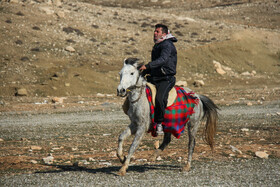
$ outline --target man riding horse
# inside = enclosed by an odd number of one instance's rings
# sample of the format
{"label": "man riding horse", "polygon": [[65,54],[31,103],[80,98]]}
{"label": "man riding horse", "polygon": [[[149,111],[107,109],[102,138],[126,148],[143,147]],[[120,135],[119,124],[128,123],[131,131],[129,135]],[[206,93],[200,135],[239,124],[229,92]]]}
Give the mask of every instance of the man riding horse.
{"label": "man riding horse", "polygon": [[148,74],[151,76],[147,76],[147,80],[156,86],[156,90],[157,90],[156,94],[155,105],[155,121],[157,124],[157,134],[162,135],[163,131],[162,123],[164,120],[165,109],[167,105],[168,94],[170,90],[174,87],[176,80],[175,76],[176,72],[177,58],[177,52],[176,48],[173,43],[178,41],[169,31],[167,26],[162,24],[155,25],[154,38],[154,45],[152,50],[151,59],[152,61],[145,65],[140,68],[140,71],[143,71],[143,74]]}

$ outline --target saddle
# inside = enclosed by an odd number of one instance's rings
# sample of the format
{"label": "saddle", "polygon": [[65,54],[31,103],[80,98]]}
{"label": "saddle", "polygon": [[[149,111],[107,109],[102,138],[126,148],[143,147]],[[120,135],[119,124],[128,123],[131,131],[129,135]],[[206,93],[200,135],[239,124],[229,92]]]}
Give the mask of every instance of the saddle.
{"label": "saddle", "polygon": [[[167,107],[171,106],[173,104],[177,97],[177,92],[175,88],[173,87],[169,92],[168,100],[167,103]],[[147,85],[150,89],[152,94],[152,103],[154,107],[155,105],[156,89],[155,85],[148,82]],[[129,107],[129,103],[128,98],[126,98],[122,106],[124,112],[127,116],[127,114]]]}
{"label": "saddle", "polygon": [[[175,88],[173,87],[169,92],[167,104],[167,107],[171,106],[174,102],[177,96],[177,93]],[[152,104],[155,106],[156,89],[155,85],[151,83],[148,82],[147,85],[150,89],[152,94]]]}

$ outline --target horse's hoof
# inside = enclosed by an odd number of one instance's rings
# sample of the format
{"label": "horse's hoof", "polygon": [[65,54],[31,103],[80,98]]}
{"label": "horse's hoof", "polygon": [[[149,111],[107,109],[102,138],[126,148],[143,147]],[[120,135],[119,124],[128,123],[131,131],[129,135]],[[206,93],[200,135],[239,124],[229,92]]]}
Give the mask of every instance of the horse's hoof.
{"label": "horse's hoof", "polygon": [[125,176],[126,174],[126,169],[123,167],[119,170],[118,175],[121,176]]}
{"label": "horse's hoof", "polygon": [[191,168],[191,167],[188,163],[186,166],[182,167],[181,171],[184,172],[189,172]]}

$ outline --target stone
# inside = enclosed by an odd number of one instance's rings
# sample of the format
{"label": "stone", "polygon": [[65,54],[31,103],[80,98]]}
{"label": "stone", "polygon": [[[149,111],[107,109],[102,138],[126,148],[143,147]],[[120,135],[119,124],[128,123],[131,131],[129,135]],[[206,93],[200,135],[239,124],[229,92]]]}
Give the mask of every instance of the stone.
{"label": "stone", "polygon": [[203,80],[195,80],[193,84],[195,87],[201,87],[205,85],[205,84]]}
{"label": "stone", "polygon": [[155,159],[158,161],[164,160],[159,156]]}
{"label": "stone", "polygon": [[67,51],[71,52],[75,52],[76,51],[72,46],[68,46],[64,49]]}
{"label": "stone", "polygon": [[31,146],[30,149],[35,150],[42,150],[42,147],[38,146]]}
{"label": "stone", "polygon": [[213,59],[213,63],[217,73],[221,75],[227,74],[226,73],[226,72],[222,67],[222,65],[218,62],[214,60]]}
{"label": "stone", "polygon": [[64,18],[65,17],[65,13],[63,11],[59,11],[55,14],[59,17],[57,18]]}
{"label": "stone", "polygon": [[57,103],[62,104],[65,98],[63,97],[54,97],[53,99],[52,97],[52,102],[55,103]]}
{"label": "stone", "polygon": [[60,0],[52,0],[53,5],[57,6],[61,6],[62,5],[62,1]]}
{"label": "stone", "polygon": [[186,87],[187,86],[187,82],[185,81],[178,81],[178,83],[177,81],[175,85],[182,87]]}
{"label": "stone", "polygon": [[253,105],[250,101],[249,103],[248,101],[247,106],[252,106]]}
{"label": "stone", "polygon": [[97,95],[96,93],[97,97],[105,97],[105,94],[97,93]]}
{"label": "stone", "polygon": [[30,160],[30,163],[35,164],[39,163],[35,160]]}
{"label": "stone", "polygon": [[39,7],[40,10],[48,15],[54,14],[54,9],[53,11],[50,7],[44,6],[46,7]]}
{"label": "stone", "polygon": [[54,157],[53,156],[50,156],[43,158],[43,162],[46,164],[52,164],[54,160]]}
{"label": "stone", "polygon": [[241,131],[244,132],[248,132],[250,130],[247,128],[242,128]]}
{"label": "stone", "polygon": [[262,151],[258,151],[254,153],[256,154],[255,155],[260,158],[268,159],[268,155],[269,156],[266,152]]}
{"label": "stone", "polygon": [[3,142],[4,141],[1,137],[0,140],[0,142]]}
{"label": "stone", "polygon": [[235,153],[242,154],[242,151],[241,151],[237,148],[231,145],[230,146],[231,150]]}
{"label": "stone", "polygon": [[243,76],[251,76],[251,73],[247,71],[240,74]]}
{"label": "stone", "polygon": [[27,96],[27,90],[24,88],[19,88],[16,93],[16,96]]}

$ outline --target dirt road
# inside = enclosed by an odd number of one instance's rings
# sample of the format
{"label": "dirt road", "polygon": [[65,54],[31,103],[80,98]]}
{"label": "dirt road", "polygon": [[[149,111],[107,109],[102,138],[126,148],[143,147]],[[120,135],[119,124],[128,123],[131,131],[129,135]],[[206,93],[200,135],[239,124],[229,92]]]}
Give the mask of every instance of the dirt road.
{"label": "dirt road", "polygon": [[[127,118],[120,109],[120,105],[104,103],[103,110],[96,110],[95,106],[83,111],[78,110],[36,113],[32,112],[5,112],[0,115],[0,137],[4,140],[0,142],[1,186],[18,186],[22,185],[33,186],[58,185],[65,186],[90,186],[94,185],[105,186],[166,186],[175,185],[182,186],[188,185],[197,186],[208,185],[215,186],[279,186],[280,182],[280,165],[279,132],[280,128],[279,117],[279,100],[262,105],[249,106],[243,105],[221,106],[219,125],[215,153],[211,155],[210,148],[201,140],[202,128],[198,134],[197,145],[194,155],[192,170],[188,173],[183,173],[179,171],[184,162],[186,153],[187,135],[185,134],[179,139],[173,138],[172,143],[157,162],[151,164],[147,160],[154,150],[153,143],[161,138],[153,138],[147,134],[136,153],[126,176],[122,177],[116,176],[120,165],[115,154],[117,146],[117,137],[129,122]],[[266,151],[269,155],[269,159],[260,159],[255,156],[255,151]],[[53,164],[48,165],[41,160],[51,154],[54,158]],[[125,145],[126,151],[132,139],[130,138]],[[239,153],[233,151],[232,146],[238,149]]]}

